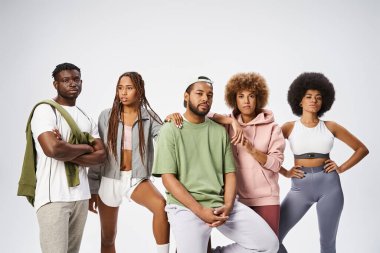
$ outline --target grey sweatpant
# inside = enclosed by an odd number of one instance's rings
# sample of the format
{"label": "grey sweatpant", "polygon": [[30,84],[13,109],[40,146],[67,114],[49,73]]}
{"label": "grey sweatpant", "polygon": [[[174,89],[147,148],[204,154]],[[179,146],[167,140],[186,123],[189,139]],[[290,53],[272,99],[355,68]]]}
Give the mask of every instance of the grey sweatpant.
{"label": "grey sweatpant", "polygon": [[80,200],[82,201],[68,202],[55,202],[46,204],[38,209],[37,214],[40,230],[40,240],[41,248],[43,253],[79,253],[80,246],[88,211],[88,200]]}
{"label": "grey sweatpant", "polygon": [[[226,246],[216,248],[213,253],[239,253],[258,252],[275,253],[278,249],[278,240],[276,235],[267,223],[256,213],[248,207],[239,202],[235,201],[234,207],[226,223],[216,228],[228,238],[236,242]],[[212,228],[210,227],[190,210],[182,206],[172,204],[168,204],[166,207],[170,224],[174,234],[178,253],[203,253],[207,252],[207,246]]]}
{"label": "grey sweatpant", "polygon": [[[343,194],[338,173],[334,171],[330,173],[325,173],[322,171],[323,167],[313,167],[314,172],[308,171],[303,179],[292,178],[292,184],[291,189],[284,200],[281,205],[279,235],[280,246],[279,253],[286,253],[287,251],[282,242],[289,231],[304,215],[314,203],[317,203],[317,210],[320,238],[321,253],[336,253],[336,237],[341,213],[343,208],[344,200]],[[299,250],[303,252],[308,249]]]}

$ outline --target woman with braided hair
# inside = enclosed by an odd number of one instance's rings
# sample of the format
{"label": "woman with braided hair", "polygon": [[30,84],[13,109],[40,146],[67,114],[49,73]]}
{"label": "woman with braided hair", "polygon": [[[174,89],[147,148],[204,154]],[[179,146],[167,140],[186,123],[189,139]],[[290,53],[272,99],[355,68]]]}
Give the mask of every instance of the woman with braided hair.
{"label": "woman with braided hair", "polygon": [[117,227],[118,211],[124,197],[145,207],[153,213],[153,232],[157,245],[157,253],[169,253],[169,224],[164,210],[166,203],[164,198],[150,180],[152,163],[154,154],[153,141],[158,135],[162,123],[159,117],[151,108],[145,95],[144,82],[140,74],[136,72],[126,72],[119,77],[116,88],[116,93],[112,108],[104,110],[99,117],[99,133],[108,151],[108,157],[102,166],[89,168],[89,177],[92,196],[90,201],[89,210],[95,213],[99,210],[101,229],[101,253],[115,253],[115,242]]}

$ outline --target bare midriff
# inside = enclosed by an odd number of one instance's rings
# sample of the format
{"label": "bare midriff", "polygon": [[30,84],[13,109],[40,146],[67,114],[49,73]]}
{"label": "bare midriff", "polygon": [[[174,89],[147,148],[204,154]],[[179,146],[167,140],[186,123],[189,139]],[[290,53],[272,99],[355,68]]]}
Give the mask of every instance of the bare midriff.
{"label": "bare midriff", "polygon": [[132,169],[132,150],[123,149],[122,151],[121,162],[121,166],[120,170],[124,171],[128,171]]}
{"label": "bare midriff", "polygon": [[295,164],[296,166],[311,167],[316,167],[324,165],[326,160],[329,160],[326,158],[315,158],[311,159],[295,159]]}

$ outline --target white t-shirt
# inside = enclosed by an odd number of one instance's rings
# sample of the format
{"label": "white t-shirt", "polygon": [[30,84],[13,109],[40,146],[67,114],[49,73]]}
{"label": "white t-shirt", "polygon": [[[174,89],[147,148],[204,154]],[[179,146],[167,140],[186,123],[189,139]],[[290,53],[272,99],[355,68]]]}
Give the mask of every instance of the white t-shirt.
{"label": "white t-shirt", "polygon": [[[37,154],[37,169],[36,173],[37,181],[35,195],[35,201],[34,205],[36,210],[43,205],[50,202],[68,202],[89,199],[91,195],[90,193],[86,167],[79,166],[79,174],[80,184],[75,187],[69,187],[67,180],[64,162],[46,156],[44,153],[38,140],[38,136],[43,133],[54,129],[58,129],[64,141],[68,141],[71,131],[69,126],[58,110],[53,111],[53,108],[47,104],[41,104],[35,109],[31,123],[31,128]],[[97,126],[93,120],[85,115],[82,111],[75,106],[62,106],[72,117],[82,132],[88,132],[95,138],[99,138]]]}

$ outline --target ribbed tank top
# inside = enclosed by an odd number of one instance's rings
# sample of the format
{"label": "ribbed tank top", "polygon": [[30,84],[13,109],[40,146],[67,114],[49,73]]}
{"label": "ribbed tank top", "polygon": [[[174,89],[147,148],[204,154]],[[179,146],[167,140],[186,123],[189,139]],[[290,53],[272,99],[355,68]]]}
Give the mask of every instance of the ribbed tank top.
{"label": "ribbed tank top", "polygon": [[326,126],[324,121],[320,120],[318,124],[314,127],[310,128],[303,125],[300,120],[296,120],[292,131],[288,138],[292,152],[296,155],[299,155],[307,153],[314,153],[329,154],[333,146],[334,140],[334,136]]}
{"label": "ribbed tank top", "polygon": [[128,150],[132,150],[132,127],[130,126],[124,125],[124,129],[123,144],[123,149]]}

